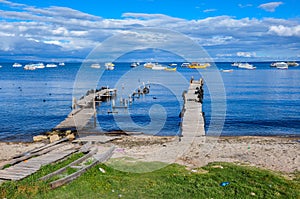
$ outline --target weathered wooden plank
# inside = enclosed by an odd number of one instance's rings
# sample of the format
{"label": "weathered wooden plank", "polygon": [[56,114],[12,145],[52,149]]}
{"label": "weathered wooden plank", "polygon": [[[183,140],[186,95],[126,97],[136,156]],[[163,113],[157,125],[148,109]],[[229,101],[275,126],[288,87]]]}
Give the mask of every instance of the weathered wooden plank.
{"label": "weathered wooden plank", "polygon": [[55,181],[51,183],[50,182],[51,188],[56,188],[60,186],[70,182],[74,180],[80,176],[86,171],[94,166],[99,162],[101,162],[105,161],[111,157],[113,152],[115,148],[113,145],[108,151],[104,153],[99,155],[97,159],[95,156],[95,161],[91,164],[72,174],[61,179]]}
{"label": "weathered wooden plank", "polygon": [[64,172],[69,167],[71,167],[84,161],[93,155],[99,150],[95,149],[94,149],[84,156],[78,159],[66,166],[56,171],[45,176],[39,179],[42,180],[46,180],[52,177],[53,176],[57,175]]}

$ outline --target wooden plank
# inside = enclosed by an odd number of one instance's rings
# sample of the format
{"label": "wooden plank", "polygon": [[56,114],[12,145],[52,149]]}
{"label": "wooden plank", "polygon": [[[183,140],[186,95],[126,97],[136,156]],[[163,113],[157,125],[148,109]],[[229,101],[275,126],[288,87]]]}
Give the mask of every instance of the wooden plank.
{"label": "wooden plank", "polygon": [[90,168],[91,168],[97,164],[98,162],[102,162],[105,161],[110,158],[115,148],[113,145],[107,152],[106,152],[100,155],[98,159],[97,157],[96,160],[91,164],[72,174],[61,179],[55,181],[51,183],[50,184],[53,189],[63,185],[70,182],[74,180],[80,176]]}
{"label": "wooden plank", "polygon": [[46,180],[54,176],[64,172],[69,167],[71,167],[84,161],[93,155],[99,150],[95,149],[94,149],[84,156],[78,159],[66,166],[60,169],[45,176],[39,179],[42,180]]}

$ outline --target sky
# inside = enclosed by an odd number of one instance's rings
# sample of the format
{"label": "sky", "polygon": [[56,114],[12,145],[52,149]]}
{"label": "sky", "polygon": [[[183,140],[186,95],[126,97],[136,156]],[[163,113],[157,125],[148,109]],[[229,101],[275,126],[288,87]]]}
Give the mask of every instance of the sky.
{"label": "sky", "polygon": [[[132,34],[136,28],[155,28],[171,30],[182,34],[200,45],[214,61],[260,61],[283,60],[300,60],[300,10],[296,0],[271,1],[245,0],[238,1],[210,0],[114,0],[107,1],[101,0],[58,0],[54,1],[22,0],[11,1],[5,0],[0,0],[0,60],[29,60],[80,61],[86,58],[94,48],[105,42],[110,38],[119,34]],[[155,39],[155,33],[150,39]],[[179,47],[181,41],[176,41]]]}

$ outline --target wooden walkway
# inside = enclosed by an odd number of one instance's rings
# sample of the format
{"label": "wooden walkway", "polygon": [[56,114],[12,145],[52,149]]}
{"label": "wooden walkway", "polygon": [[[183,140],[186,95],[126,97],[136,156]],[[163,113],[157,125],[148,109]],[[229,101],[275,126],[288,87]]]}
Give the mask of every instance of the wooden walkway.
{"label": "wooden walkway", "polygon": [[14,165],[2,170],[0,170],[0,180],[20,180],[34,173],[39,170],[42,166],[61,160],[64,158],[77,151],[77,149],[74,149],[74,145],[70,143],[59,143],[54,149],[53,147],[51,151],[48,151],[44,154],[37,157],[33,157],[29,159],[26,159]]}
{"label": "wooden walkway", "polygon": [[[204,136],[205,134],[204,123],[204,119],[202,110],[202,106],[203,90],[202,91],[203,82],[202,80],[198,81],[193,80],[190,84],[188,91],[184,93],[184,104],[182,112],[183,116],[182,115],[181,129],[182,137],[184,138],[186,137],[193,138],[196,136]],[[195,91],[199,91],[198,93]],[[199,90],[196,89],[198,88]]]}
{"label": "wooden walkway", "polygon": [[55,127],[54,130],[82,130],[89,122],[91,118],[95,113],[96,115],[95,101],[95,97],[99,97],[98,98],[110,96],[110,93],[117,91],[114,89],[104,89],[100,91],[95,93],[91,93],[87,95],[76,103],[75,107],[65,120]]}

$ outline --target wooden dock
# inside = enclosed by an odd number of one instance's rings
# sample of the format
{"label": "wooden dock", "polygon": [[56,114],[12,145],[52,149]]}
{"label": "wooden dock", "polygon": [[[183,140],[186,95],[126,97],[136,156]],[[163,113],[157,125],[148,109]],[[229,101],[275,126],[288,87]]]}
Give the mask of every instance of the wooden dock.
{"label": "wooden dock", "polygon": [[[116,93],[116,89],[103,89],[99,91],[94,93],[95,92],[90,92],[89,94],[85,96],[77,102],[75,101],[72,106],[73,109],[66,119],[54,128],[54,130],[82,130],[89,122],[92,117],[92,116],[96,116],[96,111],[95,104],[96,102],[100,102],[101,99],[105,97],[109,97]],[[97,98],[99,101],[94,100]]]}
{"label": "wooden dock", "polygon": [[203,84],[203,80],[201,79],[198,81],[192,80],[188,89],[183,95],[184,100],[184,104],[181,116],[182,116],[181,129],[181,136],[184,138],[193,138],[197,136],[205,136],[204,121],[204,119],[202,109],[203,90],[202,88]]}

